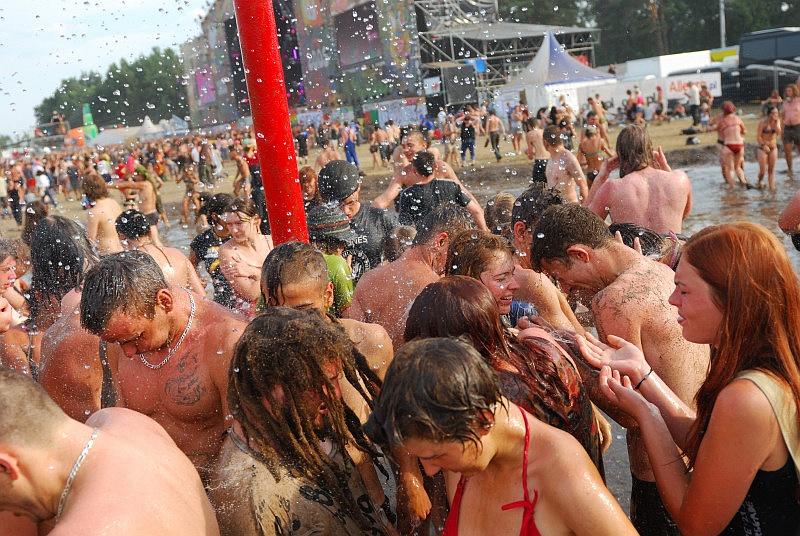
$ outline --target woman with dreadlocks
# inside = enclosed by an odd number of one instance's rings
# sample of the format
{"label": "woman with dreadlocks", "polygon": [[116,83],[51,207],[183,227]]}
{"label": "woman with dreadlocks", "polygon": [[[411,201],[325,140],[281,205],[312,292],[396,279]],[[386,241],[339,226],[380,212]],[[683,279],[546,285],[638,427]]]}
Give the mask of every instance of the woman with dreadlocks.
{"label": "woman with dreadlocks", "polygon": [[25,294],[31,311],[27,321],[3,334],[0,350],[0,364],[7,366],[28,374],[38,381],[38,373],[42,333],[59,319],[61,308],[61,301],[64,296],[81,284],[85,271],[98,260],[83,228],[75,222],[62,216],[48,216],[38,222],[33,232],[30,243],[32,276],[31,286]]}
{"label": "woman with dreadlocks", "polygon": [[373,504],[353,460],[360,453],[377,455],[361,431],[358,417],[341,399],[340,379],[347,379],[371,406],[379,381],[341,328],[328,322],[318,312],[271,306],[246,328],[235,348],[231,363],[228,401],[235,421],[223,446],[212,483],[211,495],[217,511],[222,534],[254,535],[292,533],[336,535],[388,534],[382,509]]}

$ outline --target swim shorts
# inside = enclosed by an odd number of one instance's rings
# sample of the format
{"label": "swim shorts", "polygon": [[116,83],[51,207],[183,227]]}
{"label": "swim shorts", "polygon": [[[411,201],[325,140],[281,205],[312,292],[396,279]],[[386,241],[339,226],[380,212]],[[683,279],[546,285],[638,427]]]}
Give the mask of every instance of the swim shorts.
{"label": "swim shorts", "polygon": [[532,173],[532,182],[538,182],[547,183],[547,178],[545,173],[548,160],[544,159],[538,159],[534,161]]}
{"label": "swim shorts", "polygon": [[785,125],[784,130],[782,136],[782,140],[784,145],[789,144],[793,144],[798,147],[800,147],[800,124],[795,125]]}
{"label": "swim shorts", "polygon": [[655,482],[643,481],[631,475],[632,480],[630,514],[631,521],[639,534],[651,536],[682,536],[677,525],[668,513],[661,499]]}
{"label": "swim shorts", "polygon": [[159,215],[157,211],[147,214],[145,214],[145,218],[147,222],[150,226],[156,226],[158,223],[159,219]]}

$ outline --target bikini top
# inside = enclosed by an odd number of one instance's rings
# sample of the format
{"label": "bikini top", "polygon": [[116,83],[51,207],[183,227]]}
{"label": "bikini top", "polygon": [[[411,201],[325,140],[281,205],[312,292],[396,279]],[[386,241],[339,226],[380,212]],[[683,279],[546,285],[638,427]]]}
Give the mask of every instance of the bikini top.
{"label": "bikini top", "polygon": [[[538,496],[538,491],[534,489],[532,501],[530,498],[527,481],[528,450],[530,434],[529,424],[525,413],[521,410],[525,426],[525,440],[523,454],[522,479],[524,496],[522,500],[517,501],[501,506],[502,511],[518,508],[523,508],[523,517],[519,536],[541,536],[534,519],[534,511]],[[441,536],[458,536],[458,524],[460,513],[460,505],[467,478],[462,476],[459,481],[443,531]]]}

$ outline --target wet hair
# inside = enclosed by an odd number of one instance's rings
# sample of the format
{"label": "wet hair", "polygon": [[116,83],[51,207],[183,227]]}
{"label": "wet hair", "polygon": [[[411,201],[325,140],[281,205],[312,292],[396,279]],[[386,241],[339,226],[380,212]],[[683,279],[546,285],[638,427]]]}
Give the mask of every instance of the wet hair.
{"label": "wet hair", "polygon": [[314,193],[311,199],[307,200],[306,203],[313,207],[324,203],[318,188],[318,174],[311,166],[302,166],[298,172],[298,176],[301,187],[301,191],[305,191],[307,187],[313,183],[314,187]]}
{"label": "wet hair", "polygon": [[487,203],[484,209],[484,215],[487,226],[492,233],[498,235],[511,239],[511,228],[512,212],[516,198],[511,194],[504,191],[493,196]]}
{"label": "wet hair", "polygon": [[542,271],[542,261],[558,260],[569,267],[572,261],[566,249],[579,243],[595,249],[606,247],[614,240],[602,219],[589,209],[576,203],[569,203],[563,205],[553,206],[544,211],[533,232],[530,254],[530,260],[532,267],[535,271]]}
{"label": "wet hair", "polygon": [[68,292],[80,286],[84,279],[85,271],[98,261],[96,256],[82,226],[73,220],[60,216],[48,216],[37,223],[32,234],[30,243],[32,276],[31,285],[26,294],[30,309],[29,322],[34,323],[43,308],[60,307],[60,301]]}
{"label": "wet hair", "polygon": [[101,199],[108,197],[108,189],[105,181],[99,174],[93,173],[89,173],[83,180],[82,187],[87,199],[91,204]]}
{"label": "wet hair", "polygon": [[151,227],[143,213],[137,210],[130,209],[120,214],[115,221],[115,227],[118,234],[128,239],[137,239],[144,236],[149,236],[151,231]]}
{"label": "wet hair", "polygon": [[453,338],[432,338],[411,341],[400,347],[388,368],[383,386],[363,431],[376,443],[389,448],[401,447],[409,438],[433,441],[454,441],[473,444],[480,448],[480,429],[489,426],[498,403],[503,400],[499,382],[493,370],[469,343]]}
{"label": "wet hair", "polygon": [[341,327],[329,322],[318,311],[305,311],[284,307],[270,307],[248,325],[234,349],[229,371],[228,403],[234,418],[240,423],[251,448],[269,469],[276,481],[280,481],[282,469],[297,478],[305,478],[331,493],[345,512],[352,516],[364,527],[368,525],[347,484],[347,476],[322,449],[318,432],[314,423],[317,413],[308,409],[307,400],[309,395],[315,395],[327,405],[332,438],[339,446],[346,461],[353,465],[344,447],[349,444],[371,455],[375,454],[361,430],[358,416],[337,396],[332,396],[337,391],[326,373],[325,365],[340,362],[345,377],[371,407],[380,382]]}
{"label": "wet hair", "polygon": [[513,250],[508,241],[504,238],[486,231],[475,229],[477,230],[465,230],[451,236],[449,241],[445,269],[445,273],[449,275],[463,275],[480,280],[481,273],[487,270],[488,265],[497,259],[498,255],[504,255],[508,258],[512,258]]}
{"label": "wet hair", "polygon": [[563,144],[563,141],[561,137],[561,130],[559,126],[555,125],[549,125],[544,129],[543,136],[543,141],[552,147],[556,147]]}
{"label": "wet hair", "polygon": [[17,249],[15,244],[13,240],[6,238],[0,238],[0,262],[4,261],[7,257],[13,257],[16,261],[17,257]]}
{"label": "wet hair", "polygon": [[388,262],[392,262],[400,257],[402,253],[411,247],[418,230],[414,226],[402,225],[396,227],[391,231],[387,240],[385,241],[384,250],[385,257]]}
{"label": "wet hair", "polygon": [[53,446],[53,434],[62,423],[68,420],[67,416],[49,396],[42,387],[29,376],[0,365],[0,442],[30,448],[44,448]]}
{"label": "wet hair", "polygon": [[524,191],[520,195],[515,201],[511,216],[512,218],[512,227],[518,222],[524,222],[526,227],[532,230],[544,210],[551,206],[564,204],[565,202],[559,190],[553,187],[549,187],[544,183],[538,182],[532,184]]}
{"label": "wet hair", "polygon": [[276,246],[267,256],[262,266],[261,279],[261,286],[268,303],[272,305],[278,305],[278,300],[282,285],[294,284],[315,285],[322,294],[330,280],[325,259],[320,251],[312,246],[303,242],[291,241]]}
{"label": "wet hair", "polygon": [[[691,461],[695,460],[718,395],[742,370],[755,369],[764,371],[780,382],[800,409],[800,366],[796,358],[800,353],[800,283],[784,248],[775,235],[762,226],[748,222],[735,222],[706,228],[692,236],[683,247],[681,261],[689,263],[710,287],[712,299],[722,314],[718,343],[712,350],[708,375],[696,394],[697,416],[688,436],[686,452]],[[800,412],[794,416],[800,425]]]}
{"label": "wet hair", "polygon": [[451,234],[467,229],[475,229],[476,225],[470,213],[465,209],[459,206],[448,203],[445,203],[437,207],[425,216],[417,225],[417,233],[413,240],[413,246],[426,244],[439,233],[444,232]]}
{"label": "wet hair", "polygon": [[619,174],[620,178],[632,172],[638,171],[654,164],[653,151],[651,139],[647,131],[639,125],[629,125],[622,129],[619,134],[616,143],[616,151],[619,157]]}
{"label": "wet hair", "polygon": [[563,361],[558,354],[559,350],[550,343],[537,338],[528,338],[524,343],[503,327],[496,301],[489,290],[480,282],[470,277],[449,275],[426,286],[415,300],[409,312],[404,334],[405,340],[436,337],[461,337],[470,342],[493,369],[506,376],[510,374],[527,388],[505,392],[509,399],[543,420],[550,420],[553,414],[559,416],[564,429],[570,429],[568,413],[572,404],[569,398],[571,390],[564,382],[555,363]]}
{"label": "wet hair", "polygon": [[209,217],[215,216],[220,217],[225,211],[228,205],[234,200],[234,196],[228,193],[217,193],[213,195],[209,195],[206,191],[200,194],[202,203],[199,214]]}
{"label": "wet hair", "polygon": [[257,208],[253,200],[249,198],[241,197],[234,197],[227,206],[223,209],[223,213],[233,213],[242,214],[249,218],[259,216]]}
{"label": "wet hair", "polygon": [[106,256],[90,269],[86,275],[81,295],[80,318],[82,327],[94,335],[100,335],[106,330],[112,315],[116,313],[123,313],[130,316],[150,318],[154,317],[157,291],[170,288],[161,269],[152,256],[144,252],[133,250]]}
{"label": "wet hair", "polygon": [[37,223],[49,215],[49,209],[46,203],[45,203],[40,200],[35,200],[25,205],[25,213],[24,226],[21,235],[22,240],[29,246],[33,231]]}
{"label": "wet hair", "polygon": [[432,153],[423,150],[416,153],[413,157],[411,163],[413,167],[417,172],[417,173],[423,177],[429,177],[434,173],[435,167],[435,158]]}
{"label": "wet hair", "polygon": [[610,233],[614,236],[616,232],[620,232],[623,243],[630,248],[634,248],[634,240],[638,237],[642,254],[647,257],[658,259],[662,257],[666,248],[671,243],[660,234],[650,229],[634,223],[612,223],[608,228]]}

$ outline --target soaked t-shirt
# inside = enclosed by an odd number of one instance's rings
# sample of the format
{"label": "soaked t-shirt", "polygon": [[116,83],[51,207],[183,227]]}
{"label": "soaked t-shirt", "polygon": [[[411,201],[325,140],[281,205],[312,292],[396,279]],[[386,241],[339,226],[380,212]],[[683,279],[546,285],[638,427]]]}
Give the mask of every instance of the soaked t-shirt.
{"label": "soaked t-shirt", "polygon": [[221,534],[233,534],[247,536],[286,535],[345,536],[386,535],[382,521],[365,488],[358,471],[349,458],[343,455],[342,450],[335,447],[330,457],[347,473],[349,488],[369,527],[363,529],[357,521],[343,510],[329,491],[306,479],[293,477],[281,466],[278,482],[262,461],[251,456],[243,440],[234,434],[230,434],[223,445],[216,475],[212,484],[211,497],[216,510]]}
{"label": "soaked t-shirt", "polygon": [[377,266],[382,262],[387,243],[394,228],[398,226],[397,215],[387,210],[369,206],[362,204],[361,209],[350,219],[350,225],[356,236],[353,244],[345,249],[342,255],[344,257],[352,256],[351,268],[354,285],[366,271]]}
{"label": "soaked t-shirt", "polygon": [[333,255],[323,254],[327,266],[328,276],[333,285],[334,295],[333,303],[327,312],[338,318],[342,316],[343,311],[350,307],[353,297],[354,290],[351,272],[346,260],[341,255]]}
{"label": "soaked t-shirt", "polygon": [[470,198],[455,181],[441,179],[435,179],[427,183],[421,184],[415,184],[406,188],[399,194],[397,203],[400,225],[415,225],[441,204],[449,203],[464,207],[470,202]]}
{"label": "soaked t-shirt", "polygon": [[190,244],[190,248],[194,251],[196,258],[203,262],[207,272],[211,277],[214,290],[214,301],[229,308],[233,309],[236,304],[233,289],[228,281],[223,275],[219,266],[218,255],[218,248],[228,240],[223,239],[214,234],[212,229],[208,229],[194,238]]}

